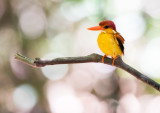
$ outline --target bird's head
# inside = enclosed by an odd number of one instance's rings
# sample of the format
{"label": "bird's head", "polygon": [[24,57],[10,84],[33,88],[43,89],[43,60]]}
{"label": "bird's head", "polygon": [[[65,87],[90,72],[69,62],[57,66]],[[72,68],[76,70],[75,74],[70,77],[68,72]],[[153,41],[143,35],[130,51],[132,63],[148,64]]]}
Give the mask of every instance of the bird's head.
{"label": "bird's head", "polygon": [[88,28],[88,30],[92,30],[96,31],[101,30],[105,30],[109,28],[114,29],[112,30],[116,31],[116,27],[113,21],[107,20],[105,20],[101,22],[100,21],[99,26],[96,26]]}

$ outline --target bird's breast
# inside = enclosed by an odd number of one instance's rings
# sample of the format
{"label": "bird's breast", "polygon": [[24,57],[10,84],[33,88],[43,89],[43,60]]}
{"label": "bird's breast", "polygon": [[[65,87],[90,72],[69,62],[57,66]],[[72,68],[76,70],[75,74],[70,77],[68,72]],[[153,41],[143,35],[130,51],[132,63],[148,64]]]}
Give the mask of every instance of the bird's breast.
{"label": "bird's breast", "polygon": [[122,50],[121,52],[119,45],[115,36],[114,37],[114,33],[109,33],[101,32],[99,35],[97,40],[99,48],[101,49],[101,51],[107,55],[114,56],[121,55],[122,54]]}
{"label": "bird's breast", "polygon": [[101,47],[106,46],[104,47],[109,47],[115,44],[115,42],[113,34],[103,33],[103,32],[99,34],[97,41],[99,46]]}

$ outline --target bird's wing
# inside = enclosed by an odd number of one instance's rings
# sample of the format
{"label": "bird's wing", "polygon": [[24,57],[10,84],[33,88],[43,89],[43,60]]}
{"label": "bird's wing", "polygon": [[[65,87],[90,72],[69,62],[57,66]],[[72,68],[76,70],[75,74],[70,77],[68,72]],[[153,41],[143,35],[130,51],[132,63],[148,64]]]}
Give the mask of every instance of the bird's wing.
{"label": "bird's wing", "polygon": [[124,39],[118,32],[115,34],[118,42],[121,50],[122,50],[122,51],[124,55],[124,46],[123,45],[125,40]]}
{"label": "bird's wing", "polygon": [[120,34],[121,33],[116,32],[116,34],[115,34],[117,39],[119,39],[122,43],[123,45],[125,40],[124,39]]}

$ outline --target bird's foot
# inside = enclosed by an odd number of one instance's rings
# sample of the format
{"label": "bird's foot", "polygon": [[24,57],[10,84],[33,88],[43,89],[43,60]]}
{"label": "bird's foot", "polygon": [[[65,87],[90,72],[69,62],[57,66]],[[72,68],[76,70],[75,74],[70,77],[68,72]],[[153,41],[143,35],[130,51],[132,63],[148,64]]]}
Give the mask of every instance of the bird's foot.
{"label": "bird's foot", "polygon": [[113,58],[112,66],[114,66],[114,62],[117,57],[117,56]]}
{"label": "bird's foot", "polygon": [[102,63],[104,63],[104,57],[106,57],[106,56],[105,54],[102,58]]}

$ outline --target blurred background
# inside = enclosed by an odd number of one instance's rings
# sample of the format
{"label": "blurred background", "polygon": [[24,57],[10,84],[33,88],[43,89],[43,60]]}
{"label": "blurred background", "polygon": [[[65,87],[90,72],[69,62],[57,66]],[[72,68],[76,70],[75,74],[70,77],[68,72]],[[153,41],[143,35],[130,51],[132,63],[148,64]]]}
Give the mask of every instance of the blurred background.
{"label": "blurred background", "polygon": [[14,54],[18,52],[31,58],[39,57],[45,59],[50,59],[58,57],[79,56],[88,55],[92,53],[97,53],[103,55],[97,45],[97,39],[99,32],[88,31],[86,28],[98,25],[99,22],[103,20],[113,20],[117,26],[117,30],[125,39],[125,55],[122,57],[125,62],[160,83],[160,1],[158,0],[0,0],[0,83],[0,113],[143,113],[160,113],[159,104],[160,106],[160,97],[158,92],[149,86],[143,83],[124,71],[107,65],[91,63],[81,64],[47,66],[42,68],[33,68],[14,59]]}

